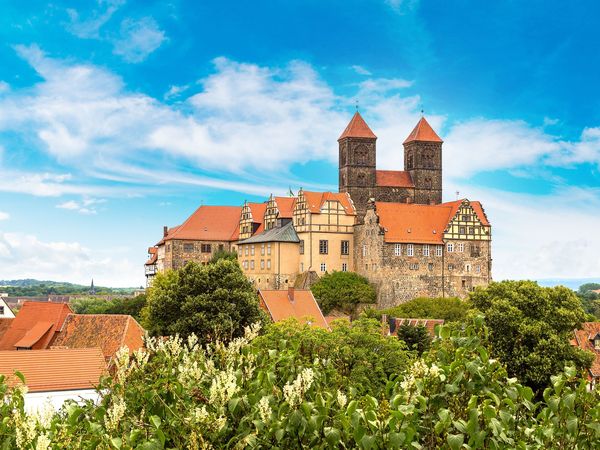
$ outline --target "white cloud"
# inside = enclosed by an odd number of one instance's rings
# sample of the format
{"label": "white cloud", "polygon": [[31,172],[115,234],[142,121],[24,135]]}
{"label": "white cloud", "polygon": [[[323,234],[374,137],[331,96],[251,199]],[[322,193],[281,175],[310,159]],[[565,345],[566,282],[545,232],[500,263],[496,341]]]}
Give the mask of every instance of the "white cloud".
{"label": "white cloud", "polygon": [[140,272],[139,265],[134,265],[120,253],[115,257],[115,252],[110,249],[93,251],[77,242],[48,242],[42,241],[35,236],[23,233],[0,232],[0,264],[3,268],[3,277],[8,279],[15,278],[27,278],[46,279],[87,284],[93,277],[97,285],[110,285],[116,287],[136,286],[143,283],[143,277]]}
{"label": "white cloud", "polygon": [[10,85],[6,82],[2,80],[0,80],[0,94],[7,92],[10,90]]}
{"label": "white cloud", "polygon": [[360,65],[352,65],[351,67],[357,74],[362,75],[369,76],[373,74],[369,71],[369,70],[364,67]]}
{"label": "white cloud", "polygon": [[5,212],[0,211],[0,221],[8,220],[10,218],[10,214]]}
{"label": "white cloud", "polygon": [[106,199],[85,198],[80,201],[70,200],[56,205],[57,208],[75,211],[81,214],[86,215],[94,215],[98,214],[97,205],[106,202]]}
{"label": "white cloud", "polygon": [[66,9],[70,19],[70,23],[67,27],[68,31],[81,38],[100,38],[100,29],[111,19],[114,14],[125,2],[125,0],[98,0],[99,9],[93,10],[88,19],[82,19],[79,13],[74,9]]}
{"label": "white cloud", "polygon": [[126,19],[121,24],[120,37],[113,41],[114,48],[113,51],[116,55],[122,56],[125,61],[133,63],[137,63],[145,60],[148,56],[162,45],[166,38],[164,31],[160,29],[156,21],[150,17],[144,17],[138,20]]}

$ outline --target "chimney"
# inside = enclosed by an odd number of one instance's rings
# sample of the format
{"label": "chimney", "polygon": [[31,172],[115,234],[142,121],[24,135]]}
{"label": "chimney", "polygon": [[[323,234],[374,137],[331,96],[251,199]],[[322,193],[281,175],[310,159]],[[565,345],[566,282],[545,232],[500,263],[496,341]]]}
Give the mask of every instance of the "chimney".
{"label": "chimney", "polygon": [[291,302],[294,302],[294,293],[295,291],[294,287],[288,287],[288,297]]}
{"label": "chimney", "polygon": [[407,197],[406,199],[406,203],[408,204],[412,204],[413,202],[413,198],[411,197]]}
{"label": "chimney", "polygon": [[166,237],[168,233],[168,228],[167,226],[163,226],[163,237]]}

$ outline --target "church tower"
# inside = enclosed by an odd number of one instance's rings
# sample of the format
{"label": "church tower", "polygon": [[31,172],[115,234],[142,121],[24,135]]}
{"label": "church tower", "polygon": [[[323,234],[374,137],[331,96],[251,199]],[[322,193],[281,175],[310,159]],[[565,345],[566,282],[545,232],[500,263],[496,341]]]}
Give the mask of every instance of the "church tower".
{"label": "church tower", "polygon": [[404,157],[405,171],[409,172],[415,188],[414,202],[418,204],[438,204],[442,202],[442,140],[435,132],[423,116],[413,130],[404,142]]}
{"label": "church tower", "polygon": [[339,147],[339,191],[349,193],[354,203],[360,221],[364,215],[369,199],[375,195],[376,177],[376,137],[357,110],[346,128],[338,139]]}

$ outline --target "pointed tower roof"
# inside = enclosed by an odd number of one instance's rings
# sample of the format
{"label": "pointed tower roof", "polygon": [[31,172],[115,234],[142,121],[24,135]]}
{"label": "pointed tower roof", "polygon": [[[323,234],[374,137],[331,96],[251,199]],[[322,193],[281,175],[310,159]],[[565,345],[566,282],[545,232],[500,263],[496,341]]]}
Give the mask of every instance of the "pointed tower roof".
{"label": "pointed tower roof", "polygon": [[344,138],[350,137],[365,138],[371,138],[376,139],[376,136],[369,127],[364,120],[358,111],[356,111],[351,120],[341,135],[338,139],[338,141]]}
{"label": "pointed tower roof", "polygon": [[436,133],[424,117],[422,117],[419,121],[415,127],[406,139],[403,144],[405,144],[414,141],[437,142],[443,142],[442,140]]}

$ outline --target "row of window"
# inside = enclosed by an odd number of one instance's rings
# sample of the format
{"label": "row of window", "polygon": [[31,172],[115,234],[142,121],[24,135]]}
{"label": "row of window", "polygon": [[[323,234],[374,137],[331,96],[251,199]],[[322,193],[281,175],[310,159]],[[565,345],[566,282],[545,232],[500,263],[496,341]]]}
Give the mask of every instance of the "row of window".
{"label": "row of window", "polygon": [[[200,249],[201,253],[212,253],[212,244],[211,244],[204,243],[200,244]],[[189,253],[194,252],[195,250],[195,244],[193,243],[184,243],[183,246],[183,251]],[[223,248],[223,244],[219,244],[219,249],[222,250]]]}
{"label": "row of window", "polygon": [[[416,263],[410,263],[409,266],[409,270],[419,270],[420,265]],[[464,272],[471,273],[473,268],[470,264],[465,264],[464,268]],[[481,265],[474,265],[474,273],[481,273]],[[455,270],[456,266],[453,264],[448,264],[448,270],[451,271]],[[428,270],[430,271],[434,270],[434,263],[428,263]],[[377,270],[377,264],[373,263],[371,265],[371,270]],[[365,264],[365,270],[369,271],[369,264]]]}
{"label": "row of window", "polygon": [[[247,257],[248,255],[253,256],[255,255],[255,245],[253,244],[251,245],[247,245],[239,246],[238,251],[238,256],[242,256],[244,253]],[[260,253],[263,257],[264,256],[266,251],[266,255],[271,255],[271,244],[269,243],[267,244],[261,244],[260,247]]]}
{"label": "row of window", "polygon": [[[255,268],[255,261],[253,260],[244,260],[242,263],[242,267],[247,270],[249,269],[254,270]],[[260,269],[271,269],[271,260],[269,259],[268,258],[265,262],[264,258],[263,260],[260,260]]]}

